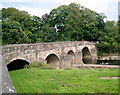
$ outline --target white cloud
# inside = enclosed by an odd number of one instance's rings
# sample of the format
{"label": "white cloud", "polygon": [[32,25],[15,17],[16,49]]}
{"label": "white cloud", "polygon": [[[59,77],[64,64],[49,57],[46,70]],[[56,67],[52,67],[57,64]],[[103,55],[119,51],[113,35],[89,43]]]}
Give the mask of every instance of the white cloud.
{"label": "white cloud", "polygon": [[21,8],[16,8],[23,11],[24,9],[26,11],[33,16],[33,15],[41,17],[43,14],[48,13],[51,11],[47,9],[37,8],[33,8],[27,7],[23,7]]}
{"label": "white cloud", "polygon": [[[48,13],[48,15],[51,10],[49,9],[36,8],[28,7],[22,6],[24,7],[14,7],[16,8],[20,10],[21,11],[27,11],[32,17],[33,15],[41,17],[43,14]],[[4,8],[8,8],[8,7],[3,5],[4,4],[0,4],[0,9]],[[10,5],[9,8],[10,7],[11,7]],[[15,6],[12,6],[13,7]]]}
{"label": "white cloud", "polygon": [[105,15],[106,15],[108,20],[116,20],[117,22],[118,16],[118,4],[119,0],[60,0],[58,1],[62,3],[60,4],[68,4],[73,2],[81,4],[81,5],[86,7],[97,12],[102,13],[100,12],[105,13]]}
{"label": "white cloud", "polygon": [[5,7],[1,2],[0,5],[0,10],[3,8],[8,8],[6,7]]}
{"label": "white cloud", "polygon": [[[105,13],[105,14],[108,18],[110,20],[117,20],[118,16],[117,18],[118,13],[117,15],[118,11],[118,1],[120,0],[33,0],[35,1],[31,0],[22,0],[24,1],[18,0],[5,0],[1,2],[26,2],[37,3],[41,3],[39,4],[44,3],[46,2],[50,4],[48,5],[47,6],[52,6],[52,4],[56,4],[56,7],[61,6],[59,5],[67,4],[67,5],[73,2],[81,4],[81,5],[86,7],[90,9],[100,13],[101,12]],[[27,12],[31,14],[33,15],[33,14],[37,16],[40,16],[46,13],[48,13],[53,9],[40,8],[42,7],[36,8],[32,8],[32,6],[24,6],[23,8],[19,8],[17,9],[29,11]],[[44,6],[46,7],[46,5]]]}
{"label": "white cloud", "polygon": [[[88,8],[97,12],[99,13],[103,12],[101,13],[105,13],[105,15],[106,15],[108,20],[116,20],[117,22],[118,16],[118,4],[119,0],[50,0],[48,1],[53,1],[59,3],[60,5],[65,4],[69,4],[73,2],[77,3]],[[48,0],[44,0],[46,1]]]}

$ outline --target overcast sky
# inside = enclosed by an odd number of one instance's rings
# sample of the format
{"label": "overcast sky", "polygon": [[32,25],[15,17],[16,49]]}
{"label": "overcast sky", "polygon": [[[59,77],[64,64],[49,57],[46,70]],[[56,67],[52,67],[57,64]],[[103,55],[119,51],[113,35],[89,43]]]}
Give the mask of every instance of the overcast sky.
{"label": "overcast sky", "polygon": [[116,20],[117,22],[118,18],[118,3],[120,0],[22,0],[24,1],[20,0],[3,0],[0,5],[0,8],[14,7],[20,10],[24,10],[28,12],[29,14],[34,15],[41,17],[43,14],[48,13],[54,8],[58,8],[57,7],[64,4],[67,5],[74,2],[81,5],[86,7],[99,13],[101,13],[101,12],[105,14],[107,16],[107,20]]}

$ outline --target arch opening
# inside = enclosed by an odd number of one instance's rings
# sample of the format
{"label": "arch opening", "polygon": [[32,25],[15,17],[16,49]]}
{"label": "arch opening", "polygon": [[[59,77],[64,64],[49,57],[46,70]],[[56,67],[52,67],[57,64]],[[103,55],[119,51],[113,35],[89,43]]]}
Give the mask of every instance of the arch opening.
{"label": "arch opening", "polygon": [[75,55],[73,51],[71,49],[70,52],[69,50],[67,54],[73,56]]}
{"label": "arch opening", "polygon": [[67,53],[70,61],[71,67],[73,63],[74,65],[74,59],[75,55],[73,51],[71,49],[70,51],[67,52],[69,53]]}
{"label": "arch opening", "polygon": [[29,65],[29,64],[30,63],[25,60],[19,59],[17,59],[12,61],[7,65],[8,71],[16,70],[21,69],[25,68],[24,67],[24,66]]}
{"label": "arch opening", "polygon": [[82,60],[84,64],[91,64],[92,60],[90,52],[88,48],[89,47],[84,47],[82,50]]}
{"label": "arch opening", "polygon": [[47,60],[47,64],[48,64],[55,67],[59,67],[60,60],[59,60],[58,56],[54,54],[51,54],[47,56],[45,60]]}

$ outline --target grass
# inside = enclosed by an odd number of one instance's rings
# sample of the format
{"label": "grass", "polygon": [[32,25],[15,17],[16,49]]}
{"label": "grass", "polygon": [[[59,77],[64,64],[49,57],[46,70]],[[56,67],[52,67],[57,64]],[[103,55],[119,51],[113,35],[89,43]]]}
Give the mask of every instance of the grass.
{"label": "grass", "polygon": [[11,77],[14,85],[17,91],[17,93],[118,93],[118,79],[99,79],[99,77],[116,76],[118,76],[118,69],[89,69],[91,68],[84,69],[74,70],[76,69],[68,70],[57,70],[41,69],[37,68],[33,67],[35,68],[30,68],[13,71],[10,72]]}

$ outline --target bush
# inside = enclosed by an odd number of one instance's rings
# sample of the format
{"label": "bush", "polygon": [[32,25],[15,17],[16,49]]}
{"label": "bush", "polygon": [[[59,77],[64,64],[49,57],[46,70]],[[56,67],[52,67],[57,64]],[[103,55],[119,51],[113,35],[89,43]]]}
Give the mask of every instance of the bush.
{"label": "bush", "polygon": [[46,64],[48,65],[43,68],[46,69],[57,69],[49,64]]}
{"label": "bush", "polygon": [[39,62],[33,62],[31,63],[29,64],[31,65],[26,65],[25,68],[32,67],[37,67],[41,69],[54,69],[56,68],[50,65],[50,64]]}

